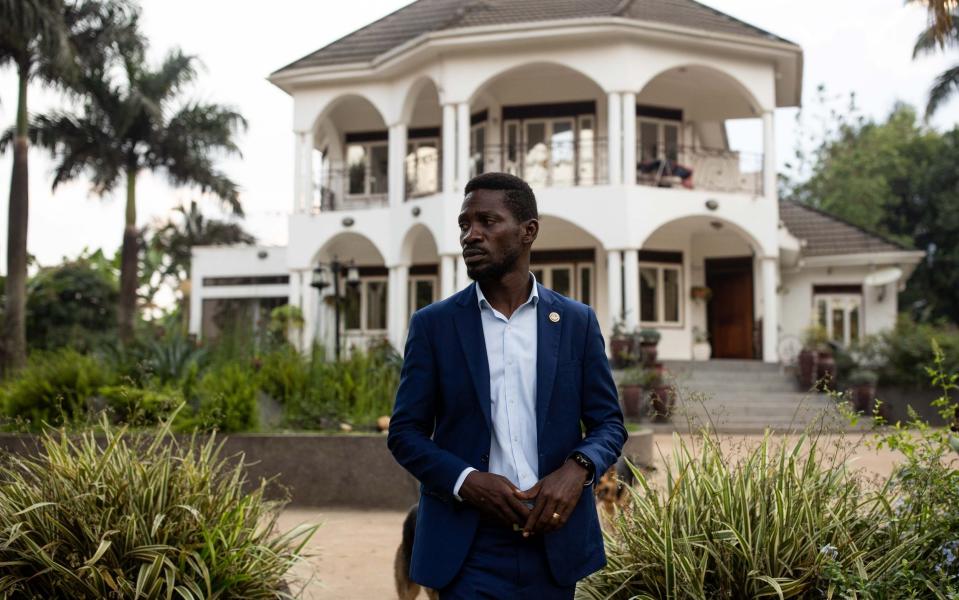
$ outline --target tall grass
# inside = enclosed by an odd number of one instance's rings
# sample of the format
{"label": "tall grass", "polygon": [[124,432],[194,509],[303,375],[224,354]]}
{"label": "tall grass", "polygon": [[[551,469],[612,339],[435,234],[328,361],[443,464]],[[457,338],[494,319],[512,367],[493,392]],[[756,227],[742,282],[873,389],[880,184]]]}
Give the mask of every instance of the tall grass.
{"label": "tall grass", "polygon": [[831,581],[834,572],[855,572],[865,579],[882,578],[899,567],[900,562],[922,538],[898,526],[884,489],[868,489],[837,457],[822,453],[818,437],[801,436],[793,443],[775,443],[768,434],[757,446],[738,448],[738,456],[705,432],[697,449],[675,435],[673,458],[665,467],[665,486],[658,491],[639,470],[629,507],[619,514],[607,539],[608,567],[589,578],[579,591],[583,598],[708,599],[840,597]]}
{"label": "tall grass", "polygon": [[125,429],[113,429],[104,418],[100,439],[89,433],[75,440],[49,429],[41,438],[42,452],[38,457],[14,459],[0,468],[0,598],[142,598],[146,599],[251,598],[288,598],[285,575],[300,558],[303,547],[316,530],[316,526],[302,526],[284,534],[276,531],[277,519],[284,503],[264,500],[264,482],[251,492],[245,492],[243,464],[220,454],[222,446],[212,437],[202,444],[193,439],[180,445],[172,437],[167,423],[150,439],[130,439]]}

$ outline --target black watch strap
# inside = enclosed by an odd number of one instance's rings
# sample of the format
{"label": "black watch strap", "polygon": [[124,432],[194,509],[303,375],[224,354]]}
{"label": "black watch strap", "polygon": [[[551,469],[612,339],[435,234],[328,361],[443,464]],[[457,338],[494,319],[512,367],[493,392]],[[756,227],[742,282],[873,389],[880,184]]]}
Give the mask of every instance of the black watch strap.
{"label": "black watch strap", "polygon": [[584,483],[584,487],[591,485],[595,478],[595,467],[591,460],[589,459],[582,453],[577,451],[572,453],[569,458],[587,470],[590,475],[589,479]]}

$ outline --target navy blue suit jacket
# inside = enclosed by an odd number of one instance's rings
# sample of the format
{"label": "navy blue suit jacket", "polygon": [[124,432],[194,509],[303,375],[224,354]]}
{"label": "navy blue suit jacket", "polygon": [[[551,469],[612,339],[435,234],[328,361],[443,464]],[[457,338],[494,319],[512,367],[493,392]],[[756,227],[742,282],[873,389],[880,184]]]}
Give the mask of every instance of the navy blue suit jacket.
{"label": "navy blue suit jacket", "polygon": [[[416,312],[411,319],[402,372],[389,429],[388,445],[396,460],[422,483],[410,575],[415,582],[436,589],[446,586],[460,570],[475,535],[480,513],[473,506],[455,499],[451,492],[460,473],[468,466],[488,472],[492,428],[489,368],[481,319],[473,284],[453,296]],[[537,383],[536,406],[539,477],[544,477],[559,468],[573,451],[580,451],[595,464],[597,479],[618,458],[627,436],[599,325],[592,309],[540,286],[537,307]],[[569,585],[604,566],[605,552],[591,487],[585,487],[575,508],[564,527],[545,535],[545,544],[551,571],[560,584]],[[559,314],[558,323],[548,319],[551,312]]]}

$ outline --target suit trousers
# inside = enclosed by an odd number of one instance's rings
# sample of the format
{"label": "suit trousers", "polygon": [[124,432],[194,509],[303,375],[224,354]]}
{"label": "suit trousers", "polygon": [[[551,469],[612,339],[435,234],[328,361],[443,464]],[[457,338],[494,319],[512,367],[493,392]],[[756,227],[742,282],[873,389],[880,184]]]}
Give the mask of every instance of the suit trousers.
{"label": "suit trousers", "polygon": [[542,534],[523,539],[522,534],[503,524],[482,519],[463,565],[449,585],[438,592],[441,600],[571,600],[574,596],[575,586],[562,586],[556,583],[550,571]]}

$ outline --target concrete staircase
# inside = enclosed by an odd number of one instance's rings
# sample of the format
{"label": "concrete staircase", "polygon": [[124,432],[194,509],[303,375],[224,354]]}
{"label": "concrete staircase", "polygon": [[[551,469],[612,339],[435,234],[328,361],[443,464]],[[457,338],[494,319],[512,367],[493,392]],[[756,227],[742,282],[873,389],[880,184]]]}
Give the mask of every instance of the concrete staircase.
{"label": "concrete staircase", "polygon": [[764,363],[757,361],[720,359],[700,362],[678,361],[665,361],[666,377],[675,387],[678,392],[673,416],[668,423],[650,423],[654,430],[681,431],[707,426],[722,432],[761,432],[767,428],[779,431],[801,430],[811,423],[825,422],[829,428],[846,427],[835,406],[835,401],[827,395],[813,392],[801,392],[793,375],[784,371],[781,365]]}

